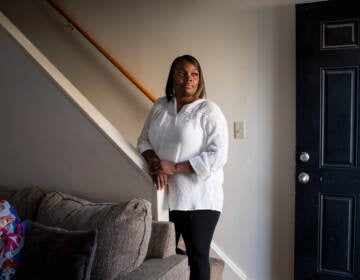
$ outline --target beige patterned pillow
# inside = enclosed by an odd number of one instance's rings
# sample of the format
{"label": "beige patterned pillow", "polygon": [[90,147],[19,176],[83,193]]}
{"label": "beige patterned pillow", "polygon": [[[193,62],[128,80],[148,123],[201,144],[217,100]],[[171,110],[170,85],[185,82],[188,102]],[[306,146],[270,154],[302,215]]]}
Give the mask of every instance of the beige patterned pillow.
{"label": "beige patterned pillow", "polygon": [[97,229],[98,233],[97,248],[92,273],[92,279],[100,280],[109,279],[125,275],[139,266],[144,260],[146,255],[150,237],[152,220],[151,215],[151,203],[143,199],[134,199],[128,202],[116,204],[110,203],[94,203],[59,192],[51,192],[44,197],[38,211],[37,221],[42,224],[64,228],[70,230],[80,230]]}

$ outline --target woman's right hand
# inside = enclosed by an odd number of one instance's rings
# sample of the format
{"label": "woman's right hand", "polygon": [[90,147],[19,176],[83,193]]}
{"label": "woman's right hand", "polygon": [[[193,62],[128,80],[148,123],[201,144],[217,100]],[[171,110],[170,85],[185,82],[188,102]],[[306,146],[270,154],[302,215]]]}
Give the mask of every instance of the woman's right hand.
{"label": "woman's right hand", "polygon": [[160,159],[153,150],[147,150],[143,152],[142,155],[145,159],[148,165],[149,169],[149,173],[152,175],[158,172],[161,168],[161,163],[160,165],[161,160]]}
{"label": "woman's right hand", "polygon": [[163,174],[158,174],[153,176],[153,180],[154,186],[155,186],[157,190],[161,190],[165,188],[168,184],[168,180],[167,175]]}
{"label": "woman's right hand", "polygon": [[165,187],[166,187],[168,183],[167,180],[167,175],[163,174],[160,173],[162,167],[161,165],[161,161],[160,159],[153,150],[147,150],[142,153],[142,155],[145,159],[148,165],[150,175],[152,176],[154,186],[155,186],[157,190],[161,190]]}

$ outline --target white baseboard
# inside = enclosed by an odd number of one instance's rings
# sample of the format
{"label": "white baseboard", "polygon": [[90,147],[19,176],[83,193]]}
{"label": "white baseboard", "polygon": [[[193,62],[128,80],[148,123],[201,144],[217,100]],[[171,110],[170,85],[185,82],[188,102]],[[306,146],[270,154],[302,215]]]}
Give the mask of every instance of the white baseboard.
{"label": "white baseboard", "polygon": [[211,244],[211,247],[220,258],[224,260],[225,264],[242,280],[248,280],[248,279],[245,273],[229,258],[213,241]]}

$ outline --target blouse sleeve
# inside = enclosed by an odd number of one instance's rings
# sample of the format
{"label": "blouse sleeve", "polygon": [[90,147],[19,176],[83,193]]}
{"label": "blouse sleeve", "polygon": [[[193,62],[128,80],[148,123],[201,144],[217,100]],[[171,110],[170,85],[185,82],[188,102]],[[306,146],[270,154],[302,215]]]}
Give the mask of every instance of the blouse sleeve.
{"label": "blouse sleeve", "polygon": [[196,174],[198,175],[200,179],[205,180],[210,176],[212,172],[216,172],[224,166],[227,160],[228,146],[228,131],[226,119],[220,109],[217,107],[209,114],[204,122],[205,137],[205,147],[201,153],[193,158],[189,159],[189,161]]}
{"label": "blouse sleeve", "polygon": [[153,150],[153,148],[148,138],[148,134],[154,111],[154,107],[156,106],[156,103],[155,103],[150,112],[145,122],[142,130],[137,142],[137,147],[140,154],[147,150]]}

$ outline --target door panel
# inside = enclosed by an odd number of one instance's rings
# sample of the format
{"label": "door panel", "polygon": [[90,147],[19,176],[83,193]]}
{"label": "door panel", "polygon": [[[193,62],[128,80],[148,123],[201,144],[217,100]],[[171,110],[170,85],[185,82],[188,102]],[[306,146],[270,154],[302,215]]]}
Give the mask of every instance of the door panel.
{"label": "door panel", "polygon": [[[359,144],[359,68],[360,64],[359,31],[360,12],[357,1],[327,1],[323,2],[296,5],[297,47],[297,99],[296,174],[305,173],[309,175],[309,181],[304,183],[296,182],[295,260],[295,280],[313,280],[360,279],[360,229],[359,202],[360,191]],[[310,155],[309,159],[304,161],[299,158],[304,151]]]}
{"label": "door panel", "polygon": [[356,88],[357,90],[358,70],[356,66],[349,68],[322,68],[321,71],[321,135],[321,167],[351,167],[356,165],[356,135],[357,130],[356,123],[357,109],[356,105],[357,95]]}
{"label": "door panel", "polygon": [[354,197],[336,196],[337,195],[320,194],[319,237],[319,272],[332,273],[340,273],[344,275],[351,275],[353,269],[354,249],[354,220],[355,216],[354,201]]}
{"label": "door panel", "polygon": [[321,23],[321,34],[322,38],[321,42],[322,44],[321,49],[330,49],[349,48],[358,47],[358,19],[351,19],[349,20],[342,20],[325,22]]}

